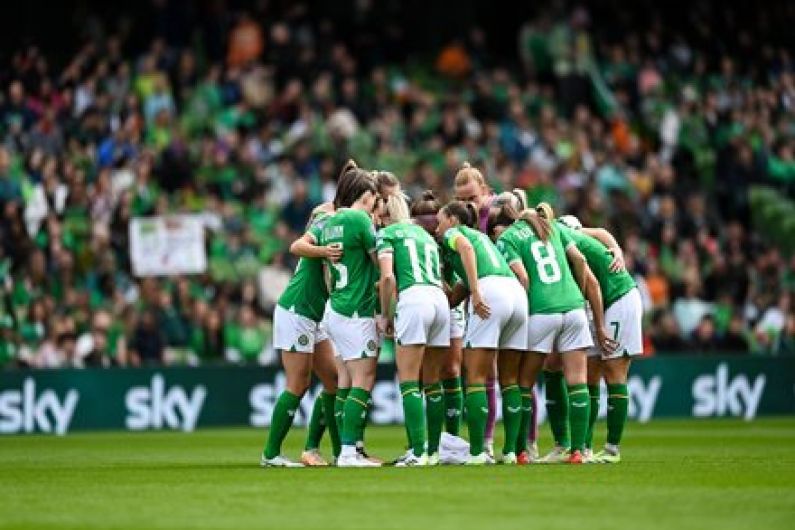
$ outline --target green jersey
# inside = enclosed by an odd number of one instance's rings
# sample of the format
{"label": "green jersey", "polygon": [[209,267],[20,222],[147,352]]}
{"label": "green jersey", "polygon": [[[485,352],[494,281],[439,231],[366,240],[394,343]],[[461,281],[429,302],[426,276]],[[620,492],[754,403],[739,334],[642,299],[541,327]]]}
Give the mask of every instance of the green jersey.
{"label": "green jersey", "polygon": [[348,317],[371,317],[375,316],[377,299],[375,285],[378,278],[377,270],[370,256],[376,246],[374,226],[370,217],[363,211],[345,208],[340,210],[329,219],[321,229],[310,230],[319,245],[342,244],[342,257],[338,263],[328,262],[332,277],[331,307],[335,312]]}
{"label": "green jersey", "polygon": [[561,313],[584,307],[584,298],[572,274],[567,261],[565,250],[570,245],[574,243],[554,225],[548,241],[541,241],[526,221],[518,220],[506,229],[497,241],[497,247],[509,264],[520,260],[527,271],[529,282],[528,298],[530,314],[544,314]]}
{"label": "green jersey", "polygon": [[636,286],[633,278],[626,270],[618,272],[610,272],[610,265],[614,258],[608,251],[607,247],[598,240],[578,230],[571,229],[560,223],[556,223],[561,232],[567,236],[574,243],[584,256],[600,285],[604,307],[608,307],[617,300]]}
{"label": "green jersey", "polygon": [[[323,260],[319,258],[300,258],[293,276],[277,303],[280,307],[317,322],[321,322],[328,297],[327,287],[324,277]],[[322,212],[311,221],[308,231],[314,235],[314,231],[319,231],[332,216]]]}
{"label": "green jersey", "polygon": [[447,230],[444,235],[444,251],[454,273],[460,278],[462,283],[469,289],[467,277],[460,254],[456,250],[456,239],[460,236],[465,237],[473,247],[476,259],[478,279],[493,276],[514,277],[513,273],[505,260],[488,237],[483,233],[465,226],[457,226]]}
{"label": "green jersey", "polygon": [[410,222],[401,222],[387,226],[378,232],[377,245],[379,256],[391,253],[393,261],[393,268],[397,283],[397,290],[400,292],[415,285],[428,285],[440,287],[441,283],[440,258],[438,244],[423,228]]}

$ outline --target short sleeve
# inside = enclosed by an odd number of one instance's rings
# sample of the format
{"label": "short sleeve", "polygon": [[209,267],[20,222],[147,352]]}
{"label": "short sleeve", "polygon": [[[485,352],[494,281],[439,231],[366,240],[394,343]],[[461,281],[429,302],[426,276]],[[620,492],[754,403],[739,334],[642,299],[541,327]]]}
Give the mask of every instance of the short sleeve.
{"label": "short sleeve", "polygon": [[370,217],[364,212],[360,212],[361,215],[358,215],[358,223],[361,227],[361,236],[364,249],[368,252],[375,250],[376,246],[376,234],[375,227]]}
{"label": "short sleeve", "polygon": [[393,239],[390,234],[386,229],[381,229],[376,236],[376,248],[379,255],[384,254],[392,253],[394,250],[394,244]]}
{"label": "short sleeve", "polygon": [[521,260],[520,256],[513,241],[507,237],[501,237],[496,241],[496,246],[503,256],[508,264]]}
{"label": "short sleeve", "polygon": [[576,235],[573,234],[573,230],[567,227],[557,224],[555,227],[559,235],[562,247],[566,250],[572,245],[577,245]]}
{"label": "short sleeve", "polygon": [[444,245],[451,250],[456,251],[456,241],[460,235],[460,237],[464,237],[462,232],[456,227],[452,227],[447,230],[444,234],[443,239]]}
{"label": "short sleeve", "polygon": [[319,245],[321,241],[322,229],[326,222],[327,218],[323,218],[314,221],[310,225],[306,233],[310,235],[313,239],[315,243]]}

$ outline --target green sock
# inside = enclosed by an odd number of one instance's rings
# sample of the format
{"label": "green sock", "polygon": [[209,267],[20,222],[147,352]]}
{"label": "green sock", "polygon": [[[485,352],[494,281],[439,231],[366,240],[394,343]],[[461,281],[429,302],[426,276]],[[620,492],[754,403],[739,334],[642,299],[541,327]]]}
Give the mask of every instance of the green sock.
{"label": "green sock", "polygon": [[467,422],[469,431],[470,451],[471,456],[478,455],[483,452],[486,424],[488,413],[488,403],[484,384],[473,384],[467,386],[466,401]]}
{"label": "green sock", "polygon": [[369,397],[367,403],[367,408],[365,412],[364,420],[362,423],[360,431],[357,438],[357,445],[360,444],[363,448],[364,444],[364,432],[366,427],[369,423],[370,419],[370,415],[373,408],[374,403],[371,397]]}
{"label": "green sock", "polygon": [[516,453],[517,449],[517,439],[522,418],[522,399],[521,392],[518,385],[512,384],[501,389],[502,400],[503,425],[505,433],[505,437],[503,449],[503,454]]}
{"label": "green sock", "polygon": [[587,433],[590,404],[588,389],[586,384],[568,385],[568,394],[570,409],[570,419],[571,447],[572,451],[577,450],[583,451],[585,444],[585,438]]}
{"label": "green sock", "polygon": [[266,445],[264,449],[265,458],[273,458],[277,456],[281,453],[281,445],[289,430],[293,422],[294,417],[300,403],[301,397],[293,394],[288,391],[283,391],[280,395],[273,410],[270,428]]}
{"label": "green sock", "polygon": [[446,379],[441,382],[444,389],[445,427],[445,431],[452,435],[458,436],[460,431],[462,412],[464,401],[461,380],[460,376],[454,378]]}
{"label": "green sock", "polygon": [[307,434],[305,446],[305,450],[316,450],[318,448],[326,427],[325,420],[324,405],[321,392],[315,399],[309,423],[307,427]]}
{"label": "green sock", "polygon": [[337,395],[323,391],[321,395],[323,403],[324,418],[324,422],[327,426],[332,446],[332,450],[335,457],[339,456],[341,448],[340,435],[335,416],[336,396]]}
{"label": "green sock", "polygon": [[532,387],[520,387],[521,401],[522,410],[521,411],[521,416],[517,438],[516,451],[518,454],[526,450],[528,446],[528,437],[530,429],[530,425],[532,420],[533,400],[533,394]]}
{"label": "green sock", "polygon": [[343,419],[342,444],[348,446],[354,446],[359,439],[364,428],[367,408],[370,397],[370,392],[361,388],[353,387],[348,394],[344,407]]}
{"label": "green sock", "polygon": [[588,385],[588,388],[590,399],[589,418],[585,441],[585,447],[591,450],[592,446],[593,438],[595,424],[597,420],[599,410],[600,390],[600,386],[598,385]]}
{"label": "green sock", "polygon": [[420,392],[418,381],[407,381],[400,383],[400,385],[404,415],[404,420],[406,425],[409,438],[409,443],[416,457],[423,454],[425,450],[426,436],[426,422],[425,418],[422,394]]}
{"label": "green sock", "polygon": [[607,443],[618,446],[620,443],[627,418],[629,399],[628,389],[626,384],[607,384],[608,394],[607,433]]}
{"label": "green sock", "polygon": [[344,406],[351,388],[338,388],[336,395],[334,407],[334,412],[335,422],[337,425],[338,432],[341,437],[343,430]]}
{"label": "green sock", "polygon": [[558,371],[552,372],[544,370],[546,400],[546,406],[549,424],[556,444],[567,448],[571,446],[569,427],[569,409],[568,396],[563,372]]}
{"label": "green sock", "polygon": [[424,387],[427,424],[428,447],[426,452],[430,455],[438,452],[442,429],[445,421],[445,405],[442,384],[438,382],[428,385]]}

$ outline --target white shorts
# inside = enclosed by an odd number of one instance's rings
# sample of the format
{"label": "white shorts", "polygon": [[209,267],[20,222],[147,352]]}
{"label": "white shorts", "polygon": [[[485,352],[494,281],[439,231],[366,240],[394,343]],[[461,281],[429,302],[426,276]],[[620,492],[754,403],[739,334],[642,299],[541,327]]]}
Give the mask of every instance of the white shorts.
{"label": "white shorts", "polygon": [[564,313],[542,314],[534,314],[529,316],[529,350],[548,354],[554,352],[563,353],[576,350],[592,348],[593,343],[586,313],[584,307]]}
{"label": "white shorts", "polygon": [[329,335],[334,344],[337,354],[344,361],[377,357],[378,353],[379,338],[374,317],[366,317],[352,318],[337,313],[333,309],[329,309],[325,321]]}
{"label": "white shorts", "polygon": [[509,349],[527,351],[528,300],[525,291],[515,278],[492,276],[479,279],[479,287],[483,298],[492,311],[490,317],[484,320],[474,313],[470,297],[469,305],[469,319],[465,335],[464,348]]}
{"label": "white shorts", "polygon": [[306,317],[292,312],[277,305],[274,312],[273,331],[273,343],[274,349],[291,352],[314,353],[314,345],[329,338],[323,323],[318,323]]}
{"label": "white shorts", "polygon": [[399,292],[395,320],[395,336],[397,345],[425,345],[435,347],[448,347],[450,343],[450,311],[447,298],[440,288],[427,285],[416,285]]}
{"label": "white shorts", "polygon": [[450,339],[460,339],[464,337],[466,326],[466,318],[463,303],[455,308],[449,309],[450,317]]}
{"label": "white shorts", "polygon": [[[620,344],[614,353],[607,355],[598,347],[589,351],[589,356],[600,356],[604,359],[611,359],[626,356],[633,356],[642,355],[643,351],[642,325],[643,311],[642,301],[638,289],[634,288],[618,299],[605,310],[605,332]],[[595,336],[593,321],[590,322],[593,336]]]}

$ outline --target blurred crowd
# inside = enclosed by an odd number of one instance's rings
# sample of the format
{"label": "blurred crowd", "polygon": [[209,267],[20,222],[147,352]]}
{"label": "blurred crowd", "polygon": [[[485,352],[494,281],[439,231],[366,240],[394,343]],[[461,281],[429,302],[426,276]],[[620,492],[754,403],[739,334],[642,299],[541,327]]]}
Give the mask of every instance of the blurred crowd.
{"label": "blurred crowd", "polygon": [[[484,33],[475,28],[437,50],[429,60],[397,60],[385,51],[383,60],[359,60],[394,46],[390,31],[365,50],[338,36],[333,23],[313,20],[301,4],[278,19],[231,12],[218,36],[224,53],[212,53],[200,38],[180,47],[158,36],[141,51],[130,51],[127,32],[97,31],[62,65],[54,64],[34,46],[21,47],[2,68],[0,106],[0,365],[45,367],[131,365],[146,363],[276,362],[270,343],[270,315],[295,263],[284,249],[302,231],[312,207],[333,197],[338,169],[351,156],[362,166],[394,171],[412,197],[428,187],[449,198],[456,169],[465,159],[482,168],[494,190],[525,188],[533,202],[548,200],[558,212],[577,214],[584,225],[608,227],[621,242],[645,300],[648,354],[701,353],[795,354],[795,260],[765,239],[764,227],[754,227],[748,197],[751,186],[774,186],[783,200],[795,200],[795,66],[791,48],[745,43],[743,32],[726,36],[748,53],[720,53],[694,15],[695,36],[672,34],[658,23],[599,36],[587,9],[559,10],[528,21],[518,34],[515,65],[494,60]],[[131,217],[193,212],[205,219],[208,269],[204,275],[168,278],[135,278],[131,272],[128,225]]]}

